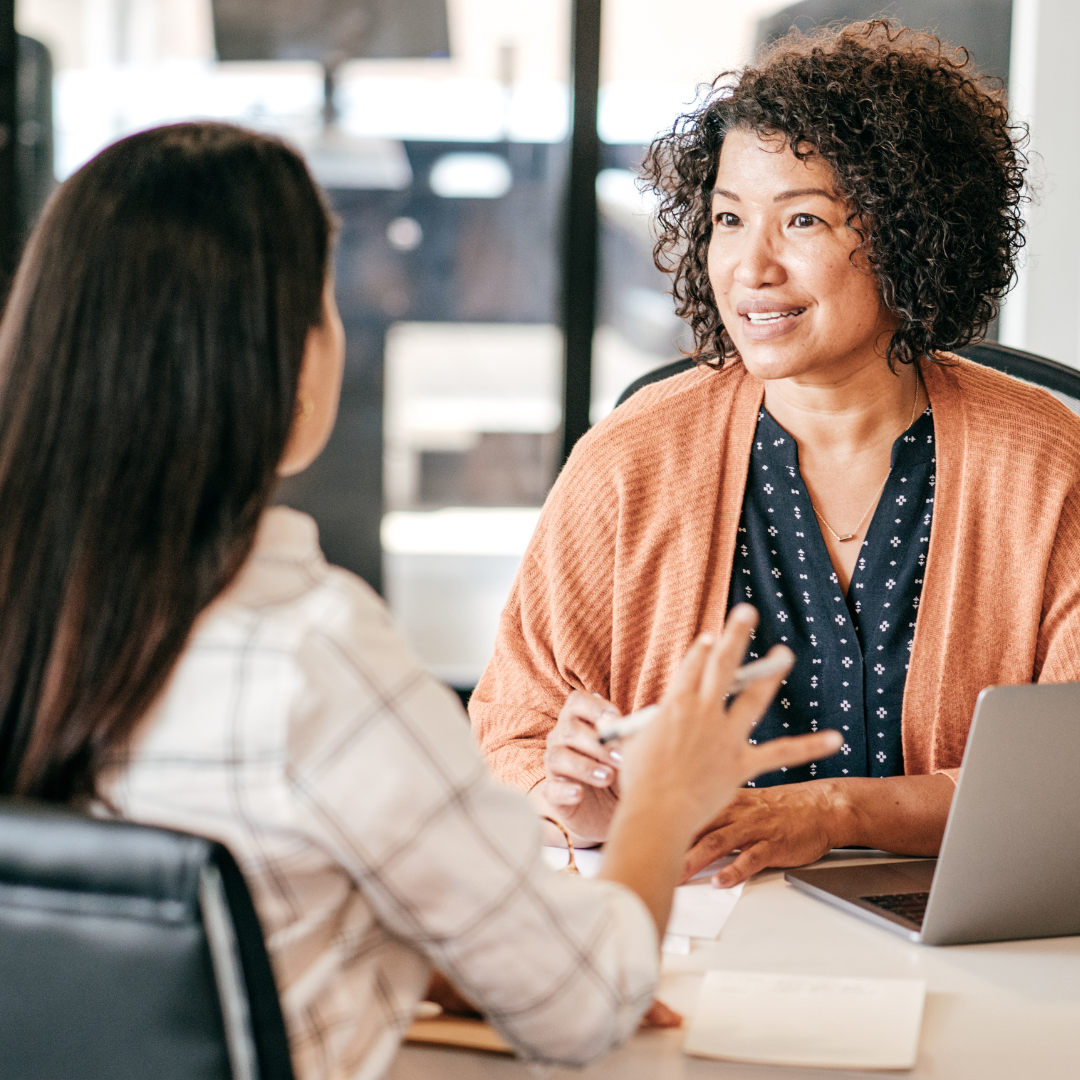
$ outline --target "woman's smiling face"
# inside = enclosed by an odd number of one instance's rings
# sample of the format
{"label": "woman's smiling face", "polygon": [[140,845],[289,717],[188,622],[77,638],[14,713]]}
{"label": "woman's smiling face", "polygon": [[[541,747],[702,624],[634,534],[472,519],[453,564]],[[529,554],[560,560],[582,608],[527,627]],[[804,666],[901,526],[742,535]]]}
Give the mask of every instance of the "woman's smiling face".
{"label": "woman's smiling face", "polygon": [[828,382],[870,363],[881,363],[891,334],[900,322],[884,305],[876,278],[853,253],[860,236],[848,225],[849,203],[835,193],[831,167],[816,155],[800,161],[782,138],[764,138],[738,128],[724,139],[712,200],[712,231],[708,257],[709,279],[722,320],[750,373],[763,380],[803,376]]}

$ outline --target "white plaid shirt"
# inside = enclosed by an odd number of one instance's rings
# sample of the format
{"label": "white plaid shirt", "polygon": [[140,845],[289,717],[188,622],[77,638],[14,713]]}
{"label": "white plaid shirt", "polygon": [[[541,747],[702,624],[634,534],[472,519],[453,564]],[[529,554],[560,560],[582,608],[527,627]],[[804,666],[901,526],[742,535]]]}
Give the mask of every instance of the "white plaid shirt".
{"label": "white plaid shirt", "polygon": [[656,933],[646,909],[635,895],[618,885],[555,873],[542,864],[536,815],[522,795],[494,783],[473,744],[467,720],[453,695],[421,671],[378,597],[358,578],[324,562],[312,520],[280,506],[266,512],[251,558],[228,591],[204,612],[162,696],[141,725],[127,765],[104,784],[104,792],[125,817],[214,837],[228,846],[246,873],[271,954],[299,1080],[377,1078],[388,1068],[434,964],[446,972],[524,1057],[573,1064],[589,1062],[633,1032],[659,977]]}

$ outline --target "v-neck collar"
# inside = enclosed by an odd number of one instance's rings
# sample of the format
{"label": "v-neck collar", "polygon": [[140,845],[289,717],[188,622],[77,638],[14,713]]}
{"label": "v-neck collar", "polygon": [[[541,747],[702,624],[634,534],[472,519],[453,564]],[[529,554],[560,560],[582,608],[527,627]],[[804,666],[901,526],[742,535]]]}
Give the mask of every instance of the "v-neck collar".
{"label": "v-neck collar", "polygon": [[832,725],[845,736],[841,758],[762,778],[764,784],[783,783],[825,775],[894,775],[903,769],[901,722],[908,658],[921,593],[934,491],[934,419],[929,409],[894,441],[891,470],[869,528],[847,596],[842,593],[799,468],[797,442],[763,407],[759,407],[727,606],[746,599],[757,606],[761,620],[750,656],[759,655],[773,643],[786,643],[796,651],[797,663],[777,701],[770,705],[757,733],[763,739]]}
{"label": "v-neck collar", "polygon": [[[909,426],[894,439],[890,453],[890,472],[882,491],[862,543],[864,549],[870,546],[871,534],[876,535],[875,524],[884,505],[886,492],[897,469],[914,468],[934,461],[936,456],[932,409],[929,402],[925,409]],[[810,501],[809,493],[800,469],[797,439],[769,412],[763,400],[759,410],[755,439],[767,438],[784,459],[790,477],[798,480],[807,493],[806,498]],[[813,519],[812,542],[816,548],[815,555],[819,558],[823,556],[828,566],[832,565],[819,521],[811,504],[809,517]],[[865,567],[865,559],[859,559],[844,593],[845,602],[850,597],[856,577]]]}

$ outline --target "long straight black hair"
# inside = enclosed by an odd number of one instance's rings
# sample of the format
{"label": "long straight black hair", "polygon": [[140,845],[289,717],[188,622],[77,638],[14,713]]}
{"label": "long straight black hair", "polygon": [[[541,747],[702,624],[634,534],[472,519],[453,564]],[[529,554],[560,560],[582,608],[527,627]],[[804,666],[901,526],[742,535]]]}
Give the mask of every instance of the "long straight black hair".
{"label": "long straight black hair", "polygon": [[251,550],[259,517],[270,500],[295,410],[296,390],[308,329],[320,324],[332,229],[330,217],[301,159],[281,142],[228,125],[202,122],[159,128],[126,138],[102,152],[61,186],[29,241],[0,329],[0,792],[73,802],[93,797],[96,774],[122,747],[170,675],[197,616],[232,579]]}

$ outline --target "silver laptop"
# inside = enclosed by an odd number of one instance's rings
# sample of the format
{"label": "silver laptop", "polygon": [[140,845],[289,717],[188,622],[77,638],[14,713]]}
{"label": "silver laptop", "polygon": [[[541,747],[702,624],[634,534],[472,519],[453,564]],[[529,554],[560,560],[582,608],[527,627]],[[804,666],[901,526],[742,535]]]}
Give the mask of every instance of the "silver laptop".
{"label": "silver laptop", "polygon": [[1080,683],[991,687],[979,695],[957,785],[938,858],[886,862],[857,866],[825,866],[787,871],[786,879],[805,892],[919,943],[941,945],[1080,934]]}

